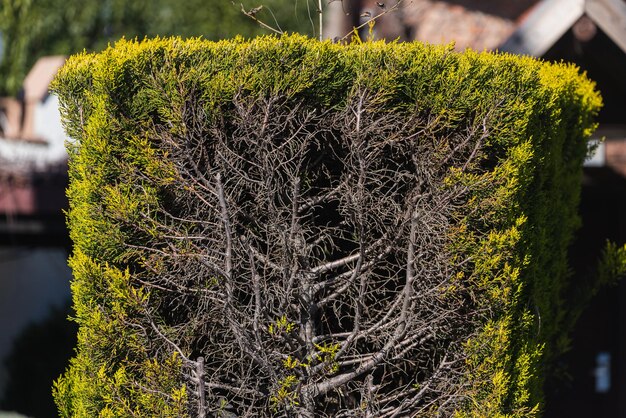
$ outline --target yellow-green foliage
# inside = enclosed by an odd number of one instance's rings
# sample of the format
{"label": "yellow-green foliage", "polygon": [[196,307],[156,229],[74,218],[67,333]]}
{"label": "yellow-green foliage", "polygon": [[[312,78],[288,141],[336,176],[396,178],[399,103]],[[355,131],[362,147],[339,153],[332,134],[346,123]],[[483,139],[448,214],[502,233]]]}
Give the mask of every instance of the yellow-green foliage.
{"label": "yellow-green foliage", "polygon": [[176,353],[155,357],[147,351],[141,330],[130,328],[129,318],[138,314],[149,298],[149,294],[141,289],[130,285],[130,273],[107,265],[98,265],[77,248],[70,263],[77,279],[71,284],[76,310],[76,318],[80,325],[78,340],[80,350],[72,361],[66,376],[55,383],[54,392],[61,416],[100,417],[145,416],[179,417],[185,415],[187,398],[185,385],[180,383],[179,375],[181,363]]}
{"label": "yellow-green foliage", "polygon": [[[576,214],[582,162],[601,100],[592,83],[571,65],[546,63],[526,57],[474,52],[456,53],[448,46],[370,42],[341,45],[295,36],[212,42],[202,40],[158,39],[140,42],[122,41],[98,55],[84,54],[72,57],[58,75],[53,88],[60,97],[65,126],[72,139],[69,225],[75,249],[71,262],[75,277],[72,287],[80,331],[77,356],[55,386],[55,398],[63,417],[185,416],[189,400],[176,353],[153,346],[144,329],[132,326],[134,317],[150,311],[151,295],[133,276],[145,260],[136,260],[132,245],[148,245],[160,232],[151,223],[152,209],[168,192],[177,172],[147,134],[157,120],[171,127],[171,136],[186,135],[185,113],[186,97],[193,95],[203,107],[207,120],[217,119],[237,95],[262,96],[281,94],[316,109],[340,109],[354,91],[371,91],[385,111],[414,112],[427,116],[449,131],[475,120],[473,128],[482,130],[481,119],[492,121],[480,149],[484,156],[473,170],[450,169],[447,185],[468,184],[473,190],[466,214],[451,227],[455,257],[472,260],[454,280],[472,283],[476,304],[490,313],[478,336],[466,342],[466,406],[456,412],[458,417],[530,417],[540,413],[544,369],[558,352],[567,307],[562,300],[568,285],[566,250],[578,221]],[[296,404],[294,376],[289,373],[272,395],[271,404]],[[283,316],[266,331],[272,334],[290,331],[291,324]],[[145,236],[129,235],[128,222],[144,223]],[[330,364],[337,346],[317,347]],[[304,366],[289,358],[285,363],[286,372]]]}

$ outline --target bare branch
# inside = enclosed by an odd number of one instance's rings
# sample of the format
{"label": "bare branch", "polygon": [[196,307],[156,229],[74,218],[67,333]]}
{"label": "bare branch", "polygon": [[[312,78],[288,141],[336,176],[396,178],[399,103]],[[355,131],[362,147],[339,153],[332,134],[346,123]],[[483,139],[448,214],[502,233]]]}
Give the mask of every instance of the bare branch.
{"label": "bare branch", "polygon": [[[462,126],[441,128],[441,117],[384,110],[377,95],[363,88],[354,92],[343,108],[324,112],[308,110],[295,99],[279,96],[253,97],[237,94],[231,106],[214,120],[207,120],[197,97],[190,95],[184,114],[185,134],[173,134],[167,125],[155,127],[162,147],[175,164],[178,179],[163,192],[171,198],[140,216],[140,222],[125,222],[128,256],[139,260],[133,283],[145,287],[158,304],[136,328],[150,336],[155,352],[181,354],[190,390],[192,415],[218,416],[226,411],[234,416],[413,416],[434,405],[450,412],[464,401],[457,387],[463,384],[463,342],[476,333],[481,318],[490,314],[475,303],[476,295],[469,285],[473,259],[457,252],[450,243],[460,223],[481,211],[464,205],[476,193],[488,193],[494,186],[492,179],[479,178],[475,183],[451,184],[447,180],[453,170],[472,173],[481,161],[483,148],[490,134],[491,115],[487,112]],[[203,366],[188,357],[203,358]],[[148,188],[152,179],[142,177]]]}
{"label": "bare branch", "polygon": [[273,27],[258,19],[255,15],[264,7],[262,6],[256,7],[247,11],[245,10],[244,5],[240,3],[241,8],[241,12],[246,16],[258,23],[260,26],[277,34],[282,35],[283,31],[279,29]]}

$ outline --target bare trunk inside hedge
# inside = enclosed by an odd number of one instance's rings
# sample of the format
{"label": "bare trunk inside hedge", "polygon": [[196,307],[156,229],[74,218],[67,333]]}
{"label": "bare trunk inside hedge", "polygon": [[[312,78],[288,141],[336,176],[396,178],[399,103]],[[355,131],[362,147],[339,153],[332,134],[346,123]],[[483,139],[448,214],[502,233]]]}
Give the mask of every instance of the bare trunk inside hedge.
{"label": "bare trunk inside hedge", "polygon": [[378,110],[375,97],[361,90],[341,112],[305,108],[282,97],[257,98],[239,97],[222,120],[208,125],[198,104],[191,102],[184,116],[187,129],[181,136],[169,136],[156,126],[163,147],[171,155],[181,179],[172,188],[173,201],[147,216],[158,237],[140,250],[146,261],[140,283],[151,288],[153,297],[161,302],[146,304],[146,314],[136,323],[155,339],[154,351],[176,349],[183,358],[194,392],[208,410],[194,413],[215,415],[222,408],[239,416],[287,415],[292,416],[394,416],[438,411],[445,416],[467,399],[457,396],[463,384],[464,359],[461,344],[475,332],[479,313],[472,302],[471,292],[456,278],[468,260],[455,259],[450,252],[451,227],[461,215],[471,189],[443,184],[451,166],[470,171],[480,162],[481,145],[488,134],[488,114],[460,130],[450,130],[442,142],[438,124],[424,116]]}

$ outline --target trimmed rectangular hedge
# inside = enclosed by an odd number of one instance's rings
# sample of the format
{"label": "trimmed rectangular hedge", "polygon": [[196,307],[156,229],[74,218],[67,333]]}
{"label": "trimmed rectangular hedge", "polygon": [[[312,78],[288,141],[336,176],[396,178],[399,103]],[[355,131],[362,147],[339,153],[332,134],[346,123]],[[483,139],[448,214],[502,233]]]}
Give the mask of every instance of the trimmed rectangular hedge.
{"label": "trimmed rectangular hedge", "polygon": [[121,42],[101,53],[73,56],[58,75],[53,88],[59,96],[70,145],[69,225],[74,243],[72,292],[80,330],[77,354],[67,372],[55,384],[55,398],[62,416],[397,416],[528,417],[540,414],[543,379],[553,359],[567,346],[567,248],[576,227],[582,163],[601,100],[592,83],[573,66],[502,54],[455,52],[448,46],[372,42],[341,45],[293,36],[215,42],[174,39]]}

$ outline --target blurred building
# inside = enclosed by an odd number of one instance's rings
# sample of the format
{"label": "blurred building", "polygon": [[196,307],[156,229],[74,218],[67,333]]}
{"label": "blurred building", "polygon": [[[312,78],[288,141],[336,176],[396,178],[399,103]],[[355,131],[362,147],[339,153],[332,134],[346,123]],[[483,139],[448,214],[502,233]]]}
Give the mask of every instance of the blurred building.
{"label": "blurred building", "polygon": [[[66,138],[61,124],[57,98],[48,91],[49,84],[65,61],[65,57],[43,57],[34,66],[24,81],[23,90],[18,97],[0,97],[0,400],[7,381],[6,368],[3,363],[10,352],[14,341],[29,324],[43,320],[54,307],[59,308],[65,306],[70,299],[69,282],[71,275],[66,261],[69,249],[69,242],[63,212],[68,207],[64,192],[67,185],[67,156],[64,146]],[[44,382],[50,388],[52,382]],[[43,345],[39,350],[47,350]]]}
{"label": "blurred building", "polygon": [[57,97],[49,94],[48,87],[56,73],[66,60],[64,56],[40,58],[26,78],[19,98],[0,98],[0,245],[27,245],[47,243],[57,245],[65,230],[62,211],[67,205],[64,191],[67,181],[67,156],[64,143],[66,139],[60,120]]}
{"label": "blurred building", "polygon": [[[599,128],[595,135],[605,139],[585,165],[580,211],[583,223],[572,249],[570,258],[575,272],[573,280],[585,281],[592,274],[607,238],[622,245],[626,240],[626,0],[402,0],[396,10],[397,0],[345,0],[333,2],[326,34],[329,38],[340,39],[372,17],[382,14],[373,27],[375,37],[389,40],[420,41],[431,43],[455,43],[455,49],[494,50],[535,56],[552,61],[567,61],[575,63],[595,81],[603,96],[604,106],[599,116]],[[580,319],[573,336],[573,350],[562,360],[572,380],[547,389],[548,396],[545,416],[557,418],[626,417],[626,281],[616,288],[606,289],[598,294]],[[369,26],[365,24],[360,31],[362,39],[368,36]]]}

